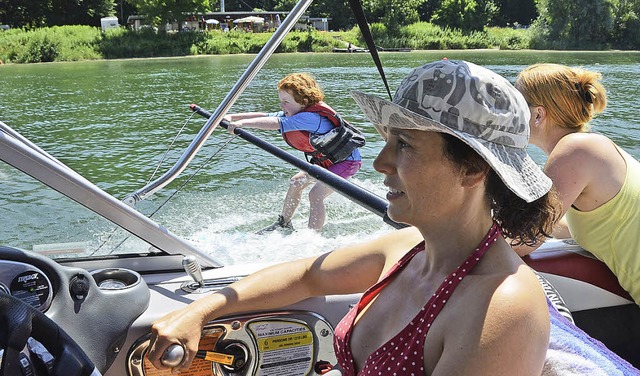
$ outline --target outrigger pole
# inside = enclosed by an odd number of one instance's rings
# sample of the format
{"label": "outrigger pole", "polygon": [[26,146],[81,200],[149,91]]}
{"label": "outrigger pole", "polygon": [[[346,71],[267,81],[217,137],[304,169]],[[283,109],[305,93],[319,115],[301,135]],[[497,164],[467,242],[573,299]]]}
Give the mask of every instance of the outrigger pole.
{"label": "outrigger pole", "polygon": [[[235,128],[234,133],[244,140],[249,142],[305,172],[314,178],[328,185],[352,201],[360,205],[383,218],[384,222],[398,229],[406,227],[405,224],[398,223],[390,219],[387,215],[388,202],[380,197],[319,166],[307,162],[267,142],[240,128]],[[193,111],[206,118],[211,119],[212,114],[195,104],[191,104],[189,108]],[[219,122],[223,128],[228,129],[228,122],[224,121]]]}
{"label": "outrigger pole", "polygon": [[300,0],[267,42],[246,70],[199,132],[174,166],[160,177],[147,185],[126,197],[122,201],[126,204],[132,207],[137,203],[161,189],[175,179],[186,167],[195,156],[205,142],[240,95],[279,45],[286,35],[293,27],[312,2],[312,0]]}

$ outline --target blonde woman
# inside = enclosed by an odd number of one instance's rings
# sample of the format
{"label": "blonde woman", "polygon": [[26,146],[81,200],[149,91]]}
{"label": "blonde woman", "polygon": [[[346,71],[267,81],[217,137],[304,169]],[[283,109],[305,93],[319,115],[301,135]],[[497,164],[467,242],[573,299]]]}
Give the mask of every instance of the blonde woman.
{"label": "blonde woman", "polygon": [[[540,148],[548,157],[544,169],[545,173],[551,178],[562,202],[564,218],[555,227],[552,235],[559,238],[573,237],[579,245],[606,263],[616,275],[622,287],[626,289],[638,304],[640,299],[640,163],[605,135],[590,132],[589,122],[606,108],[607,102],[606,92],[598,72],[556,64],[536,64],[525,69],[518,76],[516,86],[526,99],[532,115],[530,121],[531,135],[530,142]],[[536,247],[517,247],[518,254],[523,255],[530,253]]]}

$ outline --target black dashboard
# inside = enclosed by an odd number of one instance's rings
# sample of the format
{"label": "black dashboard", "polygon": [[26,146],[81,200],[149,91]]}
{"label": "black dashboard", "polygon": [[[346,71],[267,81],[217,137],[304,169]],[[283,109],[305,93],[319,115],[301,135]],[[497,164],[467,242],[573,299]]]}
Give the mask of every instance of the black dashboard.
{"label": "black dashboard", "polygon": [[148,308],[150,295],[149,288],[139,274],[133,271],[124,269],[98,269],[90,272],[84,269],[63,266],[40,254],[9,247],[0,247],[0,293],[12,295],[47,315],[51,319],[79,344],[99,370],[107,370],[122,348],[129,328],[133,321]]}

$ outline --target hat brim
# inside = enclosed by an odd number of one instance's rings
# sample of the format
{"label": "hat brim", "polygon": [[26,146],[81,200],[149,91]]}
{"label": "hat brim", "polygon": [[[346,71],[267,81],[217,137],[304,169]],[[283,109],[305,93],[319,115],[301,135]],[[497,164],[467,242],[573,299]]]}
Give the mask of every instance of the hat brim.
{"label": "hat brim", "polygon": [[518,148],[492,142],[449,127],[439,122],[416,113],[394,103],[377,96],[355,91],[351,91],[352,96],[365,115],[372,123],[380,135],[386,140],[389,128],[431,131],[450,134],[464,142],[477,152],[491,167],[499,176],[506,186],[519,197],[528,202],[534,201],[541,197],[551,189],[552,183],[550,179],[528,154],[525,148]]}

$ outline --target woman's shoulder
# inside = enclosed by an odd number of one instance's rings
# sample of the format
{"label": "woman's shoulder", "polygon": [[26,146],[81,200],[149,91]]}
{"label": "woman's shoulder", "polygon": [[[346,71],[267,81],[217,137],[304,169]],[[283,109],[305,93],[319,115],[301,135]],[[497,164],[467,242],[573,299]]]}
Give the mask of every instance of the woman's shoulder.
{"label": "woman's shoulder", "polygon": [[392,231],[380,237],[375,241],[375,245],[384,256],[387,261],[387,268],[393,265],[410,253],[413,252],[418,252],[425,249],[421,245],[424,240],[419,230],[412,226],[410,226],[405,228]]}
{"label": "woman's shoulder", "polygon": [[[496,281],[494,282],[496,286],[493,292],[490,284],[486,295],[488,299],[486,321],[482,323],[487,327],[487,336],[502,336],[509,332],[518,331],[524,329],[525,331],[534,330],[540,332],[548,329],[548,312],[544,291],[535,275],[527,265],[521,264],[516,271],[505,276],[495,275]],[[509,318],[507,323],[505,318]]]}
{"label": "woman's shoulder", "polygon": [[483,256],[487,259],[477,267],[477,273],[470,273],[468,284],[472,287],[466,291],[473,300],[476,295],[478,299],[475,303],[481,310],[486,303],[486,309],[499,320],[500,315],[507,314],[514,318],[531,319],[525,317],[534,311],[544,312],[545,306],[544,292],[535,275],[531,270],[511,248],[506,250],[492,249],[493,255],[489,252]]}
{"label": "woman's shoulder", "polygon": [[515,252],[508,245],[503,248],[492,248],[484,255],[482,261],[464,280],[461,285],[463,293],[461,297],[465,305],[473,305],[478,309],[491,311],[498,317],[502,314],[507,313],[512,316],[525,316],[533,309],[545,308],[544,292],[540,285],[536,276]]}
{"label": "woman's shoulder", "polygon": [[606,136],[594,133],[574,133],[563,137],[550,154],[545,166],[545,172],[552,179],[557,190],[561,196],[566,209],[573,205],[584,211],[593,210],[614,197],[620,189],[624,181],[627,169],[625,160],[616,144]]}
{"label": "woman's shoulder", "polygon": [[544,291],[535,275],[527,265],[523,263],[517,267],[515,272],[507,275],[502,281],[496,289],[494,296],[498,303],[501,303],[509,309],[513,309],[517,307],[526,310],[537,307],[543,307],[540,303],[544,303]]}
{"label": "woman's shoulder", "polygon": [[[563,174],[570,170],[573,174],[582,171],[583,174],[598,176],[620,163],[624,163],[615,143],[604,135],[593,133],[572,133],[565,136],[558,142],[549,155],[544,171],[553,174],[557,171]],[[605,170],[603,171],[598,171],[598,166]],[[555,176],[551,176],[553,180]]]}
{"label": "woman's shoulder", "polygon": [[551,158],[554,155],[576,155],[577,152],[582,157],[601,154],[604,151],[609,152],[617,148],[614,142],[606,136],[601,134],[588,132],[578,132],[568,134],[561,138],[556,145],[550,155]]}

